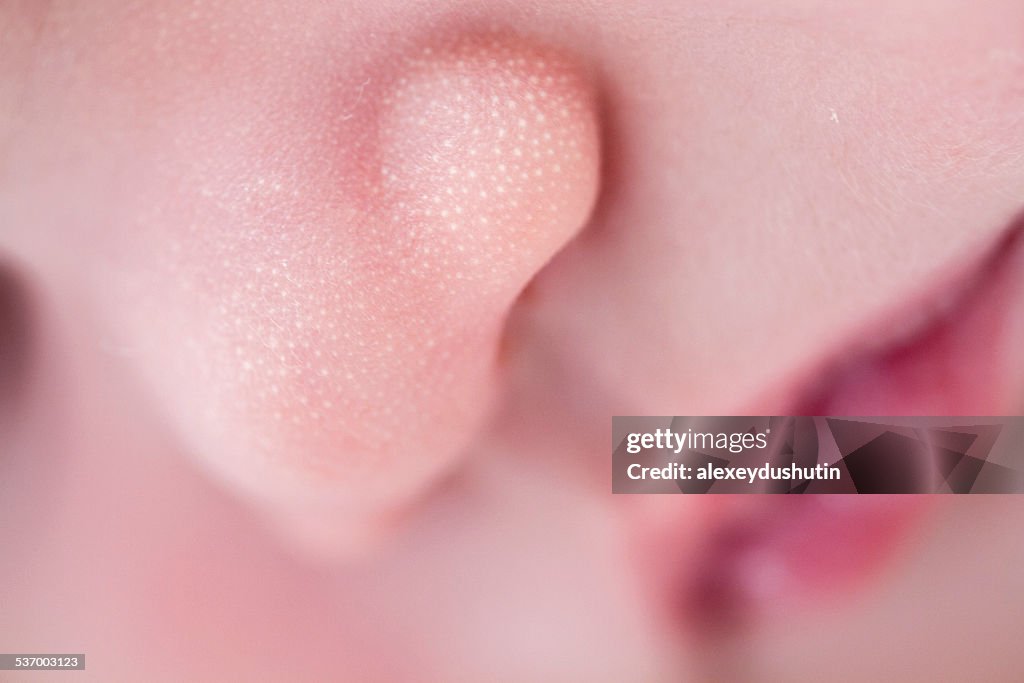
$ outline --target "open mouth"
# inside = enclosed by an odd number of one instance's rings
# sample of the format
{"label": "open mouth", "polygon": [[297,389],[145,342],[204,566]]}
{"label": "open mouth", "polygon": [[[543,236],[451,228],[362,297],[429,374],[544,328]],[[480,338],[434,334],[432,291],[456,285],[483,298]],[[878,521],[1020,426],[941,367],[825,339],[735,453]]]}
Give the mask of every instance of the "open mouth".
{"label": "open mouth", "polygon": [[[860,337],[814,365],[808,380],[798,383],[788,415],[940,415],[1006,415],[1020,413],[1024,396],[1024,222],[1018,221],[981,255],[923,295],[880,316]],[[801,604],[803,598],[838,597],[867,578],[909,542],[912,523],[935,498],[924,496],[832,496],[740,496],[722,504],[723,511],[698,545],[700,561],[686,563],[689,574],[674,581],[686,622],[704,634],[732,632],[767,611],[773,615]]]}

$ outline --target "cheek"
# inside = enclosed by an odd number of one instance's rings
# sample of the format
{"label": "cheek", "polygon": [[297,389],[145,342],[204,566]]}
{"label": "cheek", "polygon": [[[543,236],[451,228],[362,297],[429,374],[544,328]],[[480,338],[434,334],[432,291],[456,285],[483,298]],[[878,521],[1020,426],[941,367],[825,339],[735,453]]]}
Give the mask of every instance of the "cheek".
{"label": "cheek", "polygon": [[157,121],[160,168],[146,170],[155,180],[131,221],[114,229],[115,238],[102,245],[107,268],[96,274],[109,324],[196,453],[221,476],[258,497],[290,505],[325,502],[360,511],[386,509],[424,486],[457,457],[485,413],[495,386],[495,358],[507,311],[528,281],[586,220],[596,192],[599,148],[591,96],[583,75],[559,55],[515,38],[484,36],[437,39],[392,55],[342,77],[343,85],[252,102],[219,96],[172,120]]}

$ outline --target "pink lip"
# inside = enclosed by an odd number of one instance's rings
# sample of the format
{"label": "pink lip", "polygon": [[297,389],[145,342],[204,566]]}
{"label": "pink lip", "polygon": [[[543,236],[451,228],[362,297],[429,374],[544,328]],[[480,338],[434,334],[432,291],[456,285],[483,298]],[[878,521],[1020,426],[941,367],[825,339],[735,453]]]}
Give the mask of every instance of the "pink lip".
{"label": "pink lip", "polygon": [[[703,636],[730,632],[763,618],[819,607],[861,588],[908,545],[915,522],[938,497],[905,495],[760,496],[720,496],[696,541],[690,536],[687,544],[697,554],[675,564],[679,571],[665,570],[666,548],[696,526],[683,514],[670,513],[654,539],[649,559],[660,567],[662,603],[671,605],[670,617]],[[1019,350],[1024,344],[1024,229],[1017,225],[976,266],[933,295],[943,300],[914,303],[930,313],[909,330],[901,320],[919,311],[897,311],[867,333],[868,341],[846,347],[852,350],[824,363],[817,379],[797,392],[788,414],[841,415],[999,415],[1018,413],[1024,398],[1024,369]]]}
{"label": "pink lip", "polygon": [[836,599],[858,588],[891,558],[931,498],[918,496],[778,496],[762,497],[725,516],[699,547],[697,561],[688,564],[697,568],[692,574],[676,577],[679,589],[677,605],[684,624],[706,638],[740,628],[753,621],[820,605],[829,598]]}
{"label": "pink lip", "polygon": [[[929,311],[922,317],[918,310],[897,311],[866,332],[867,346],[832,361],[797,406],[799,414],[843,415],[858,414],[889,415],[1001,415],[1018,413],[1024,400],[1024,374],[1019,350],[1024,347],[1024,229],[1018,224],[966,275],[914,308]],[[892,338],[893,329],[905,331]],[[909,322],[916,314],[919,323]]]}

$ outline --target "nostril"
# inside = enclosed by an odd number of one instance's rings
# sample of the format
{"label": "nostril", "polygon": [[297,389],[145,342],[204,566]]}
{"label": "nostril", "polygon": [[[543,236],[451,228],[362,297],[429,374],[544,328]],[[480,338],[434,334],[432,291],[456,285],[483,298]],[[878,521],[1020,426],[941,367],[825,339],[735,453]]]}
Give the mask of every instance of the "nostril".
{"label": "nostril", "polygon": [[30,374],[33,328],[31,317],[29,296],[23,279],[14,267],[0,258],[0,432],[6,431],[14,420],[16,411],[21,402]]}

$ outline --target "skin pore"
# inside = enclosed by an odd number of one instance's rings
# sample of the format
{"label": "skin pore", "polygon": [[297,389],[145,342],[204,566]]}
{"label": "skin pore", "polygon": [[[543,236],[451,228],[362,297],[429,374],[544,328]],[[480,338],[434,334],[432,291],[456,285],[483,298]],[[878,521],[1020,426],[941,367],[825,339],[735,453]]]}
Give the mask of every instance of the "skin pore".
{"label": "skin pore", "polygon": [[[1024,8],[1013,2],[794,2],[579,3],[261,3],[4,3],[0,14],[0,283],[11,279],[0,314],[32,344],[8,345],[31,371],[15,391],[0,390],[2,539],[0,640],[6,651],[85,651],[95,680],[318,680],[342,670],[359,680],[797,680],[827,665],[855,680],[881,680],[898,664],[902,680],[969,677],[1009,681],[1021,662],[1011,634],[1020,630],[1020,505],[1010,498],[969,499],[935,505],[877,571],[851,588],[815,596],[744,587],[754,617],[709,644],[692,628],[678,593],[721,530],[777,513],[802,530],[805,511],[780,509],[776,501],[611,497],[606,486],[610,414],[788,412],[801,381],[889,312],[941,285],[947,273],[983,259],[1018,214],[1024,181]],[[1018,363],[995,370],[1009,386],[985,411],[1012,413],[1022,391]],[[985,334],[1011,350],[1022,326],[1011,316]],[[1012,304],[1021,285],[1021,269],[1010,267],[997,285]],[[876,502],[836,531],[890,512]],[[901,638],[916,655],[882,646]]]}

